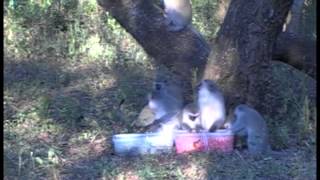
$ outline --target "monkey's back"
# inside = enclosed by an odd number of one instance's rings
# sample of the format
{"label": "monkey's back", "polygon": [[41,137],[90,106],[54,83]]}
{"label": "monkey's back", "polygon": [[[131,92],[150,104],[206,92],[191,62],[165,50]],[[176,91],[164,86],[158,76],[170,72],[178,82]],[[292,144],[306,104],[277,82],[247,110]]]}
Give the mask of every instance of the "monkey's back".
{"label": "monkey's back", "polygon": [[247,108],[247,112],[241,115],[242,116],[243,116],[242,120],[246,121],[245,123],[247,126],[249,131],[256,134],[267,134],[267,126],[265,121],[263,117],[255,110],[251,108]]}
{"label": "monkey's back", "polygon": [[246,124],[247,128],[247,133],[248,137],[247,141],[249,150],[252,153],[260,153],[269,151],[270,148],[268,136],[268,131],[266,123],[262,116],[255,110],[251,108],[246,107],[246,113],[241,114],[240,120],[245,121],[244,123]]}
{"label": "monkey's back", "polygon": [[198,103],[200,114],[200,119],[202,127],[207,130],[214,130],[219,128],[223,125],[225,118],[225,105],[224,98],[222,93],[218,88],[213,81],[209,80],[203,80],[200,85],[198,92]]}
{"label": "monkey's back", "polygon": [[225,116],[225,112],[224,99],[221,93],[217,92],[218,93],[210,93],[203,95],[200,94],[200,96],[198,99],[198,103],[200,114],[202,113],[211,112],[213,115],[213,117],[223,117]]}

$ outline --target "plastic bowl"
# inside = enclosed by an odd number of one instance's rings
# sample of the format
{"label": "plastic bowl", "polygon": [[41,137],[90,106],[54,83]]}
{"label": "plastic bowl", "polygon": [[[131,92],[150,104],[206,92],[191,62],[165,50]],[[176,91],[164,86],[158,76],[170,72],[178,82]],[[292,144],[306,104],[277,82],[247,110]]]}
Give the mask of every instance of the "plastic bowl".
{"label": "plastic bowl", "polygon": [[210,133],[177,133],[175,136],[175,143],[176,153],[199,152],[211,151],[224,152],[230,152],[233,150],[234,136],[230,130],[217,130],[216,132]]}
{"label": "plastic bowl", "polygon": [[118,134],[113,136],[112,139],[113,144],[114,148],[116,154],[121,156],[125,155],[129,155],[129,156],[133,155],[150,154],[154,154],[166,152],[170,152],[172,150],[173,144],[173,137],[171,136],[164,136],[164,134],[160,133],[148,133],[146,134]]}

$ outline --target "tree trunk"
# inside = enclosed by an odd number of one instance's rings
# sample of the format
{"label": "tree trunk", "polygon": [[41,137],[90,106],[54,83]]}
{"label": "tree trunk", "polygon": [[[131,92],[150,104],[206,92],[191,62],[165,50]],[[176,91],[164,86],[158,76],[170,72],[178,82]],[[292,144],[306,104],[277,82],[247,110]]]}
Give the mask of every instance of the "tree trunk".
{"label": "tree trunk", "polygon": [[217,81],[224,91],[226,98],[227,107],[242,103],[246,103],[256,108],[261,112],[265,112],[266,108],[261,103],[269,99],[267,94],[271,77],[270,63],[272,58],[273,46],[284,22],[293,0],[261,0],[257,1],[249,0],[234,0],[230,3],[229,8],[216,40],[216,45],[210,55],[204,74],[204,78],[212,79]]}
{"label": "tree trunk", "polygon": [[303,7],[305,0],[293,0],[293,4],[292,5],[289,13],[287,17],[287,22],[283,25],[285,26],[284,31],[291,33],[300,34],[301,30],[300,25],[301,27],[302,15]]}
{"label": "tree trunk", "polygon": [[[287,21],[284,25],[283,31],[278,37],[274,50],[273,59],[284,62],[290,65],[312,77],[316,79],[316,42],[312,37],[311,33],[305,33],[304,26],[307,22],[306,13],[302,13],[308,8],[304,4],[305,0],[294,0],[287,18]],[[310,27],[310,25],[307,26]]]}
{"label": "tree trunk", "polygon": [[[314,21],[307,21],[306,13],[303,14],[304,11],[307,11],[307,7],[303,5],[306,0],[294,0],[285,22],[283,26],[283,32],[280,33],[277,39],[276,43],[274,47],[273,60],[281,61],[288,64],[305,73],[315,79],[316,77],[316,52],[315,54],[316,45],[315,40],[311,38],[312,34],[306,34],[304,24],[307,24],[308,27],[313,27],[309,24]],[[222,25],[228,7],[230,3],[230,0],[219,0],[219,7],[217,12],[215,12],[218,19]],[[313,2],[309,6],[315,5],[314,0],[308,0]]]}
{"label": "tree trunk", "polygon": [[309,39],[301,34],[292,33],[286,32],[282,32],[278,37],[274,48],[273,59],[275,60],[284,62],[288,64],[305,73],[311,77],[315,79],[316,79],[316,43],[313,39]]}
{"label": "tree trunk", "polygon": [[192,78],[193,70],[197,70],[198,73],[203,72],[210,50],[209,46],[203,38],[196,32],[189,27],[179,32],[168,32],[164,20],[162,9],[155,5],[155,1],[145,0],[98,0],[99,5],[103,7],[107,11],[119,22],[122,27],[133,36],[144,49],[147,54],[154,58],[154,61],[158,67],[163,65],[172,72],[179,85],[182,86],[185,103],[192,101]]}

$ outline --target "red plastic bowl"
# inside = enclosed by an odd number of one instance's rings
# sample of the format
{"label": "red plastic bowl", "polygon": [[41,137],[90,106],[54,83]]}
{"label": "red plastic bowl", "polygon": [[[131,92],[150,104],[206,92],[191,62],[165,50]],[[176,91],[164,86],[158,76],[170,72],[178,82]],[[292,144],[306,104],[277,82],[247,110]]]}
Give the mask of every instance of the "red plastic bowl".
{"label": "red plastic bowl", "polygon": [[233,150],[234,140],[234,135],[228,130],[217,130],[216,132],[212,133],[180,133],[176,134],[175,139],[175,143],[176,153],[197,152],[213,151],[222,152],[230,152]]}

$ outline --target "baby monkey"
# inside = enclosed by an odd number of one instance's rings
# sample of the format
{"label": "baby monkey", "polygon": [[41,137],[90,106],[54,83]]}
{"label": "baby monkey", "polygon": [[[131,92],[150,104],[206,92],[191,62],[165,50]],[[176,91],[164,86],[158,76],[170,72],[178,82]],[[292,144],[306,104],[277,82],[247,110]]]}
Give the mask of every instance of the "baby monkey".
{"label": "baby monkey", "polygon": [[272,151],[269,143],[268,136],[268,131],[266,123],[262,116],[255,110],[252,108],[244,104],[241,104],[235,107],[234,114],[235,118],[230,127],[232,132],[236,135],[243,136],[247,137],[247,144],[249,152],[249,153],[254,154],[258,154],[267,153],[277,155],[281,155],[277,152]]}
{"label": "baby monkey", "polygon": [[189,132],[200,132],[201,128],[200,116],[199,109],[197,105],[198,104],[193,103],[189,103],[183,108],[181,120],[181,129],[186,130]]}

